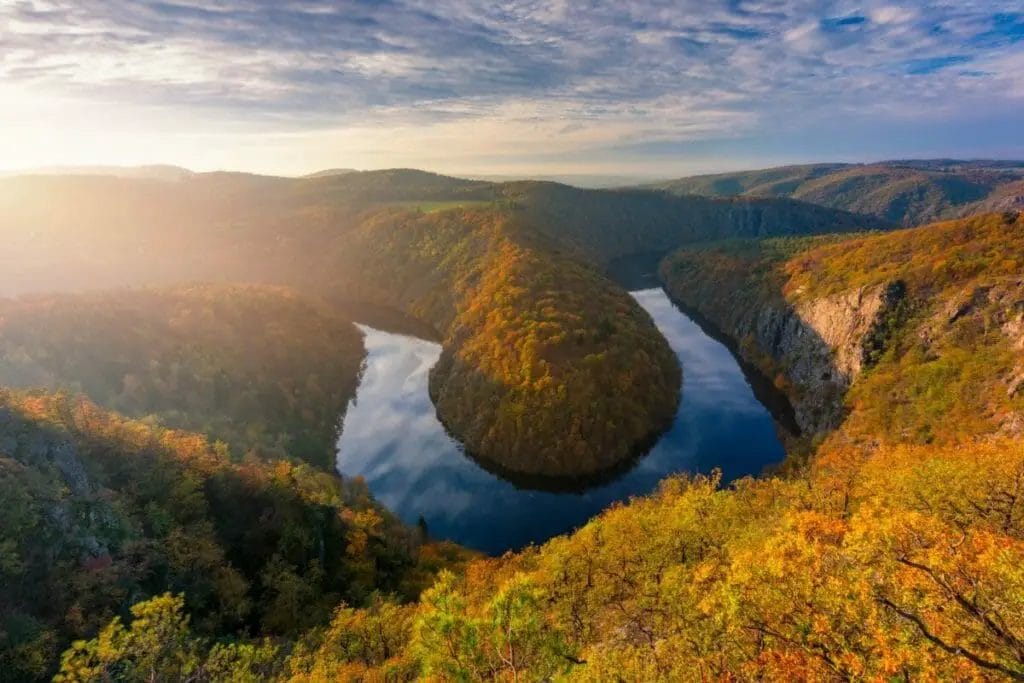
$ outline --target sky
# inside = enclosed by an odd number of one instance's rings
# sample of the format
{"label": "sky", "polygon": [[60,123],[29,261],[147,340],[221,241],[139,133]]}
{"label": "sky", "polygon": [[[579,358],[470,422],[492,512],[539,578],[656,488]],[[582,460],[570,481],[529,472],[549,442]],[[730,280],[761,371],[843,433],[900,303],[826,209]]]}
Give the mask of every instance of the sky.
{"label": "sky", "polygon": [[852,161],[920,157],[1024,158],[1024,4],[1019,0],[945,0],[934,2],[755,0],[492,1],[488,0],[0,0],[0,169],[56,165],[169,163],[200,170],[227,169],[290,175],[330,168],[414,167],[455,174],[606,174],[662,177],[809,161]]}

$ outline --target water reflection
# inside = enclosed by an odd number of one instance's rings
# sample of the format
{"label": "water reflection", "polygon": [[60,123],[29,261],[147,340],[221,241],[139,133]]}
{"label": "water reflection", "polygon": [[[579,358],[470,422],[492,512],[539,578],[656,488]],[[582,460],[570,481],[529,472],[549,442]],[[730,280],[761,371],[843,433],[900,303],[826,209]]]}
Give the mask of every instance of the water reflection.
{"label": "water reflection", "polygon": [[631,293],[650,314],[678,356],[683,368],[683,397],[673,426],[635,466],[613,479],[580,492],[560,493],[523,489],[486,470],[465,456],[437,419],[427,391],[428,371],[440,356],[440,347],[432,342],[362,326],[368,357],[357,395],[346,414],[338,447],[338,469],[347,476],[363,476],[377,499],[411,525],[422,515],[433,537],[449,539],[495,555],[572,530],[615,501],[651,492],[665,475],[679,471],[704,472],[720,467],[726,480],[758,472],[785,457],[770,414],[756,399],[733,355],[675,307],[660,288]]}

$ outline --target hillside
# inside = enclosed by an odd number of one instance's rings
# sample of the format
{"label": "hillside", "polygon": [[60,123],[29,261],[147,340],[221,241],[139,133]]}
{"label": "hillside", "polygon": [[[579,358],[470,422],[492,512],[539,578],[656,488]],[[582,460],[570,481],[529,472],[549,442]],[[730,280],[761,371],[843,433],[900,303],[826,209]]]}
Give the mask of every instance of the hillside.
{"label": "hillside", "polygon": [[633,456],[640,445],[669,425],[678,401],[679,369],[673,353],[648,316],[628,295],[589,267],[571,259],[516,218],[501,212],[464,210],[433,214],[381,213],[361,225],[329,260],[336,265],[338,295],[395,307],[434,324],[443,338],[443,354],[430,376],[430,390],[441,418],[475,456],[514,472],[556,477],[595,474]]}
{"label": "hillside", "polygon": [[1024,194],[1020,185],[1024,180],[1024,162],[934,160],[930,161],[907,160],[864,164],[817,164],[685,178],[655,184],[651,187],[682,195],[731,196],[765,196],[786,197],[853,212],[871,215],[896,224],[911,226],[940,219],[1022,207]]}
{"label": "hillside", "polygon": [[1024,262],[1024,220],[1019,213],[985,215],[885,234],[843,239],[828,237],[802,240],[728,243],[678,251],[664,261],[661,274],[672,296],[703,315],[740,344],[740,352],[763,367],[794,399],[804,428],[823,435],[839,428],[833,439],[856,443],[960,443],[991,432],[1020,437],[1024,405],[1021,395],[1021,305],[1019,264]]}
{"label": "hillside", "polygon": [[116,416],[86,401],[59,394],[1,392],[0,397],[0,571],[0,680],[36,680],[54,669],[57,654],[74,638],[88,636],[131,604],[166,591],[184,594],[193,629],[208,635],[288,635],[327,621],[339,601],[363,605],[375,590],[413,598],[430,573],[418,558],[441,557],[432,549],[421,550],[418,532],[407,530],[374,502],[362,485],[283,461],[231,463],[225,447],[211,445],[202,435],[164,430]]}
{"label": "hillside", "polygon": [[636,190],[583,190],[553,183],[521,182],[500,186],[501,194],[514,210],[522,213],[531,224],[552,238],[572,246],[602,265],[617,258],[644,253],[664,253],[682,244],[721,238],[812,234],[824,232],[839,232],[888,227],[883,221],[787,199],[767,198],[712,198],[675,196],[667,192]]}
{"label": "hillside", "polygon": [[265,457],[295,456],[330,472],[334,469],[337,427],[355,391],[364,354],[361,335],[350,321],[289,291],[265,287],[217,285],[145,290],[124,290],[99,293],[27,296],[16,300],[0,300],[0,386],[63,389],[84,393],[97,403],[131,417],[152,419],[165,426],[199,432],[232,445],[237,457],[251,451]]}
{"label": "hillside", "polygon": [[62,681],[124,673],[133,681],[154,670],[159,678],[222,681],[245,678],[290,681],[355,680],[701,680],[801,680],[898,679],[1015,680],[1024,676],[1021,639],[1024,634],[1024,503],[1020,491],[1024,460],[1018,441],[997,440],[967,447],[884,447],[865,458],[850,459],[842,450],[821,453],[813,470],[793,478],[746,479],[720,490],[715,478],[668,478],[656,494],[609,510],[577,532],[515,555],[473,562],[462,571],[444,572],[414,606],[383,600],[362,609],[339,606],[327,627],[310,630],[296,641],[215,643],[187,621],[181,600],[166,596],[135,605],[130,626],[114,620],[99,637],[65,652]]}

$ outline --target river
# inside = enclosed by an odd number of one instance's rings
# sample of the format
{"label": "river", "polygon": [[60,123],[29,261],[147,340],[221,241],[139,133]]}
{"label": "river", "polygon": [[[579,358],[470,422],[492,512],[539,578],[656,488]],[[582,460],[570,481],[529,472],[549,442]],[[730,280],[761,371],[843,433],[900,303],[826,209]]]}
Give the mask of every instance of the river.
{"label": "river", "polygon": [[337,469],[346,477],[363,476],[375,498],[411,525],[423,517],[433,538],[450,540],[495,555],[573,530],[613,503],[652,492],[663,477],[678,472],[707,472],[719,467],[725,481],[761,473],[765,466],[783,461],[784,453],[771,413],[756,397],[746,376],[729,350],[711,337],[670,301],[662,289],[646,289],[630,293],[651,316],[677,355],[683,371],[682,398],[673,425],[645,456],[638,458],[632,468],[586,486],[567,485],[564,491],[530,489],[487,471],[463,453],[460,444],[448,435],[438,419],[428,393],[428,372],[442,352],[438,344],[415,337],[388,332],[361,325],[368,356],[358,390],[347,411],[338,443]]}

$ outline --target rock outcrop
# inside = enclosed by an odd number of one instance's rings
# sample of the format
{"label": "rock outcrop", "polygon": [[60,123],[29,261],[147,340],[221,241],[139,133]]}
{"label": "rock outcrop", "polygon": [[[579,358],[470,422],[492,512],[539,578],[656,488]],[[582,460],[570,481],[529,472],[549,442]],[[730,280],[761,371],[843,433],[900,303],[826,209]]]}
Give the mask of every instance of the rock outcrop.
{"label": "rock outcrop", "polygon": [[843,417],[843,396],[853,381],[876,357],[885,342],[889,317],[906,295],[901,283],[863,287],[820,298],[804,299],[796,292],[791,303],[780,296],[760,296],[728,283],[717,283],[712,287],[693,287],[693,281],[676,281],[663,270],[662,279],[673,298],[711,323],[725,336],[733,340],[738,354],[770,376],[780,377],[793,407],[797,424],[803,433],[810,435],[834,429]]}
{"label": "rock outcrop", "polygon": [[758,350],[770,357],[796,389],[792,396],[797,422],[803,431],[815,433],[835,427],[842,416],[841,398],[865,365],[864,342],[872,328],[876,326],[886,307],[883,287],[875,285],[794,305],[769,305],[751,309],[748,322],[733,330],[739,339],[752,339]]}

